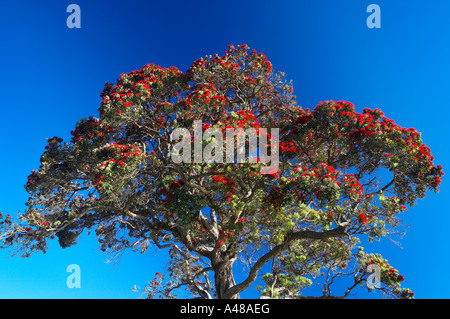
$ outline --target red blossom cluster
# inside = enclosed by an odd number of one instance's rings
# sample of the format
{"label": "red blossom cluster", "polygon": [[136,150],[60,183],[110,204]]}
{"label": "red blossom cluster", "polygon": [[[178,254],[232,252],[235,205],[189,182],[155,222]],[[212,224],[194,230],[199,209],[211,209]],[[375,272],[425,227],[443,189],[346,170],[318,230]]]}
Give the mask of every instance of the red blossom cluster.
{"label": "red blossom cluster", "polygon": [[168,96],[178,96],[178,91],[174,89],[168,89],[168,83],[175,82],[179,83],[183,82],[184,76],[182,72],[175,67],[164,68],[150,63],[139,70],[135,70],[125,74],[121,74],[116,85],[106,83],[104,89],[101,94],[102,99],[100,111],[101,119],[108,115],[111,110],[110,116],[116,114],[120,115],[134,105],[140,105],[144,104],[150,107],[152,92],[160,90],[166,90],[164,93]]}
{"label": "red blossom cluster", "polygon": [[[376,122],[377,118],[372,115],[372,111],[368,109],[364,109],[363,113],[350,112],[344,111],[340,112],[339,117],[346,117],[346,120],[354,124],[359,124],[360,129],[355,128],[346,134],[350,138],[356,138],[364,136],[370,137],[373,135],[380,135]],[[335,106],[337,112],[340,109],[345,109],[346,106],[338,103]],[[349,127],[351,124],[346,123],[343,127]]]}
{"label": "red blossom cluster", "polygon": [[222,238],[224,239],[220,239],[219,242],[216,247],[218,250],[223,244],[223,242],[228,240],[228,238]]}
{"label": "red blossom cluster", "polygon": [[212,178],[216,183],[220,184],[224,184],[226,188],[228,191],[226,195],[227,199],[228,204],[229,203],[231,202],[232,194],[236,194],[235,183],[228,177],[224,177],[221,175],[217,175],[212,177]]}
{"label": "red blossom cluster", "polygon": [[[217,123],[221,129],[225,132],[228,127],[233,129],[237,128],[245,130],[248,128],[252,128],[255,129],[256,134],[259,135],[259,128],[262,126],[258,119],[254,115],[252,111],[244,111],[240,110],[233,114],[225,113],[221,115]],[[269,139],[270,135],[271,134],[267,134]],[[227,138],[224,136],[224,140]]]}
{"label": "red blossom cluster", "polygon": [[341,180],[342,186],[344,190],[350,197],[353,195],[360,196],[363,192],[363,188],[360,182],[356,179],[354,174],[345,174],[343,178]]}
{"label": "red blossom cluster", "polygon": [[[96,173],[94,173],[94,184],[96,187],[100,184],[103,184],[106,177],[104,174]],[[98,188],[97,189],[98,191]]]}
{"label": "red blossom cluster", "polygon": [[[271,99],[274,93],[274,85],[268,80],[272,73],[273,67],[265,55],[254,50],[249,51],[248,45],[241,45],[236,48],[231,45],[224,56],[215,55],[214,58],[209,57],[201,58],[194,62],[186,74],[186,79],[194,82],[201,79],[201,83],[215,83],[220,91],[225,92],[224,86],[223,79],[227,79],[227,83],[231,83],[243,93],[251,95],[254,100],[255,104],[252,112],[263,111],[266,106],[263,101]],[[234,98],[225,93],[224,98],[228,101]],[[279,107],[286,108],[286,103],[280,103]],[[292,91],[292,86],[288,88]]]}
{"label": "red blossom cluster", "polygon": [[212,177],[212,179],[216,182],[220,184],[221,183],[222,183],[227,187],[231,189],[234,189],[235,183],[231,180],[232,179],[228,177],[224,177],[221,175],[217,175]]}
{"label": "red blossom cluster", "polygon": [[[103,146],[98,149],[98,153],[102,156],[106,155],[110,158],[102,162],[97,165],[99,171],[93,172],[94,180],[94,185],[98,186],[105,183],[108,179],[108,174],[104,172],[108,169],[113,169],[126,167],[129,164],[142,160],[145,156],[139,147],[133,144],[120,144],[116,142],[112,142],[114,143],[109,143]],[[93,167],[89,166],[86,166],[85,169],[91,171]]]}
{"label": "red blossom cluster", "polygon": [[202,88],[194,91],[189,94],[186,99],[179,100],[174,106],[174,110],[186,110],[194,108],[195,106],[202,105],[203,107],[210,108],[217,111],[222,108],[226,105],[226,100],[224,96],[217,94],[217,89],[215,85],[211,83],[205,83]]}
{"label": "red blossom cluster", "polygon": [[222,246],[225,241],[229,241],[229,238],[225,236],[230,236],[234,234],[234,233],[230,231],[220,230],[219,233],[222,238],[219,241],[216,247],[218,249]]}
{"label": "red blossom cluster", "polygon": [[38,224],[39,225],[43,227],[48,227],[49,225],[49,223],[45,221],[39,221]]}
{"label": "red blossom cluster", "polygon": [[279,179],[279,171],[277,170],[272,171],[274,172],[269,172],[265,173],[265,175],[272,179],[276,179],[275,180]]}
{"label": "red blossom cluster", "polygon": [[[267,196],[263,201],[271,204],[277,209],[281,204],[286,195],[285,189],[295,190],[298,201],[304,201],[311,193],[319,200],[324,199],[323,194],[327,192],[327,185],[330,186],[335,183],[339,185],[341,183],[337,181],[341,173],[325,163],[320,163],[321,168],[314,168],[311,170],[307,167],[296,166],[293,171],[299,176],[295,177],[287,177],[278,183],[278,186],[272,186]],[[278,172],[275,172],[274,178],[279,179]],[[321,184],[321,188],[317,186]],[[272,174],[268,174],[269,177]]]}
{"label": "red blossom cluster", "polygon": [[160,195],[162,195],[165,197],[162,201],[163,204],[169,206],[171,206],[173,203],[173,198],[175,197],[174,192],[175,190],[180,189],[185,185],[184,181],[181,179],[177,180],[179,181],[173,182],[171,183],[168,190],[165,188],[161,188],[159,192],[160,192]]}
{"label": "red blossom cluster", "polygon": [[76,130],[71,131],[71,135],[73,136],[71,141],[75,144],[86,141],[95,137],[99,137],[101,138],[105,137],[106,132],[112,132],[113,128],[109,126],[105,126],[98,120],[94,118],[89,118],[88,120],[80,122],[75,129]]}
{"label": "red blossom cluster", "polygon": [[[202,74],[204,78],[211,80],[220,73],[226,73],[230,80],[241,78],[245,85],[250,87],[258,85],[257,84],[254,77],[252,77],[252,72],[248,72],[244,73],[243,71],[255,70],[255,73],[261,74],[262,79],[268,79],[273,69],[272,65],[265,55],[253,49],[249,54],[248,50],[248,46],[244,44],[245,45],[239,45],[237,49],[231,44],[223,57],[216,55],[211,59],[200,58],[193,63],[186,74],[188,79],[193,79],[198,73]],[[237,62],[233,57],[237,56],[241,59],[242,64]],[[214,69],[215,72],[211,74],[206,73],[208,69]]]}
{"label": "red blossom cluster", "polygon": [[[432,163],[433,158],[430,153],[430,149],[420,140],[420,134],[414,128],[404,128],[394,123],[394,121],[385,117],[382,111],[378,109],[373,110],[365,108],[362,113],[356,112],[353,103],[342,101],[325,101],[318,104],[311,113],[308,109],[299,111],[300,114],[291,127],[286,137],[296,134],[300,134],[306,138],[306,144],[310,144],[311,140],[315,134],[309,129],[314,127],[323,139],[326,135],[329,140],[336,139],[340,139],[341,143],[345,145],[343,138],[349,146],[353,143],[360,145],[375,143],[386,148],[385,157],[391,164],[406,156],[406,159],[414,161],[419,167],[431,170],[434,166]],[[298,126],[308,124],[308,130]],[[440,179],[436,178],[433,184],[438,184]],[[380,135],[382,139],[375,140]],[[290,151],[286,147],[285,151]],[[384,144],[380,144],[382,140]]]}
{"label": "red blossom cluster", "polygon": [[36,182],[39,178],[39,176],[36,170],[32,170],[32,172],[29,176],[28,174],[27,181],[27,185],[32,186],[30,185]]}
{"label": "red blossom cluster", "polygon": [[133,144],[120,144],[116,142],[111,142],[113,143],[109,143],[104,146],[100,148],[100,150],[104,149],[117,150],[120,155],[120,160],[122,160],[128,157],[134,156],[138,157],[142,157],[144,156],[141,151],[139,147]]}
{"label": "red blossom cluster", "polygon": [[49,145],[45,146],[46,151],[47,150],[51,148],[51,147],[56,145],[62,142],[63,140],[63,139],[56,136],[47,140],[48,144]]}
{"label": "red blossom cluster", "polygon": [[280,148],[280,154],[282,154],[286,152],[295,153],[299,152],[300,149],[296,146],[294,142],[287,142],[289,143],[284,142],[280,142],[279,146]]}
{"label": "red blossom cluster", "polygon": [[383,272],[387,277],[388,275],[388,280],[396,282],[402,282],[404,281],[404,277],[402,275],[398,274],[398,270],[397,270],[390,265],[386,260],[376,259],[370,259],[368,263],[370,266],[370,264],[374,264],[378,265],[382,268]]}
{"label": "red blossom cluster", "polygon": [[302,115],[298,117],[294,123],[294,125],[301,124],[305,124],[310,120],[311,116],[310,114],[308,115]]}
{"label": "red blossom cluster", "polygon": [[415,293],[413,292],[408,288],[409,289],[403,289],[401,292],[401,293],[400,297],[407,298],[405,299],[410,299],[414,298]]}
{"label": "red blossom cluster", "polygon": [[272,205],[276,208],[280,206],[286,195],[280,187],[276,186],[272,186],[266,198],[263,199],[263,202],[266,202]]}
{"label": "red blossom cluster", "polygon": [[358,216],[360,222],[364,225],[368,224],[367,223],[367,216],[365,214],[361,213]]}
{"label": "red blossom cluster", "polygon": [[180,188],[184,185],[184,181],[181,179],[180,179],[176,182],[171,183],[171,186],[170,184],[169,189],[176,189]]}

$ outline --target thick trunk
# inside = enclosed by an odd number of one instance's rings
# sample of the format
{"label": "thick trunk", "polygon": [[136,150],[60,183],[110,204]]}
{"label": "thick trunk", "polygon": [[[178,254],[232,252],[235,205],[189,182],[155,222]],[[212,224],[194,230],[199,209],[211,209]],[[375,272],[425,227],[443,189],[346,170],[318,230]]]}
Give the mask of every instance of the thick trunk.
{"label": "thick trunk", "polygon": [[[225,295],[227,290],[232,287],[236,285],[233,274],[232,268],[233,262],[231,261],[227,261],[219,264],[215,272],[215,287],[218,299],[222,299],[226,298]],[[239,293],[230,297],[230,299],[239,299]]]}

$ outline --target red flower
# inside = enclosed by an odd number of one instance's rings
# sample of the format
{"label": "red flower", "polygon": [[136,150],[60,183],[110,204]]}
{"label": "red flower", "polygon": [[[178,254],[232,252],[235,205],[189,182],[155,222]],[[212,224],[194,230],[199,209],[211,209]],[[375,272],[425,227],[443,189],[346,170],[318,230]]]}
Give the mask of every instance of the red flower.
{"label": "red flower", "polygon": [[367,217],[366,215],[361,213],[360,215],[359,213],[359,219],[360,221],[364,226],[367,222]]}
{"label": "red flower", "polygon": [[266,169],[265,174],[269,177],[274,179],[278,179],[279,177],[279,173],[278,169],[277,169],[274,167],[270,167]]}
{"label": "red flower", "polygon": [[270,178],[277,179],[279,178],[279,175],[275,173],[271,173],[273,174],[267,174]]}
{"label": "red flower", "polygon": [[170,189],[174,189],[179,188],[183,185],[184,185],[184,183],[181,179],[177,182],[173,182],[169,187]]}
{"label": "red flower", "polygon": [[296,120],[294,124],[295,125],[300,124],[298,123],[302,124],[306,124],[310,119],[310,115],[302,115],[304,116],[299,116]]}

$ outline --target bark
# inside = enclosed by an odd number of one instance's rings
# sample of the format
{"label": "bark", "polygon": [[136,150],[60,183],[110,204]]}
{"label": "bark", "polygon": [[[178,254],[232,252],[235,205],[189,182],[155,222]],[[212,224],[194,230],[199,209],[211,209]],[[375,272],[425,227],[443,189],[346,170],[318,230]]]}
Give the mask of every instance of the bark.
{"label": "bark", "polygon": [[228,294],[229,289],[236,285],[234,278],[232,267],[234,262],[237,258],[232,258],[228,260],[221,261],[214,266],[213,267],[214,271],[215,287],[218,299],[240,299],[239,294]]}

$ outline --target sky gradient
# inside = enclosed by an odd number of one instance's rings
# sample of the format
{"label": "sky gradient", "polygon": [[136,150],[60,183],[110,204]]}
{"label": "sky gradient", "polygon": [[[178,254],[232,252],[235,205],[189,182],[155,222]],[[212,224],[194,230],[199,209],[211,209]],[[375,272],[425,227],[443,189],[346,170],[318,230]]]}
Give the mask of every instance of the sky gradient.
{"label": "sky gradient", "polygon": [[[2,120],[0,128],[0,165],[3,169],[0,179],[0,211],[13,215],[24,210],[28,196],[23,187],[32,169],[37,169],[48,137],[59,136],[68,141],[75,125],[82,117],[97,116],[101,100],[100,94],[106,81],[115,82],[119,75],[152,63],[165,67],[175,66],[185,73],[193,61],[207,54],[224,54],[230,44],[246,44],[267,56],[276,71],[282,71],[292,80],[299,106],[313,109],[318,102],[326,100],[346,100],[354,103],[358,112],[365,108],[378,108],[402,127],[413,127],[422,133],[422,139],[431,148],[436,164],[442,164],[445,173],[450,166],[449,141],[450,41],[449,2],[442,0],[428,1],[418,0],[411,4],[401,0],[287,1],[118,1],[114,0],[26,1],[3,2],[0,14],[0,85]],[[145,254],[127,252],[118,264],[105,263],[108,257],[100,252],[94,236],[84,235],[76,246],[63,250],[54,241],[46,254],[38,253],[26,259],[17,257],[9,258],[8,251],[0,251],[0,298],[138,298],[139,294],[131,291],[133,285],[143,287],[166,262],[165,255],[151,249]],[[411,225],[399,248],[388,240],[366,246],[365,252],[380,252],[405,278],[404,286],[412,289],[417,298],[450,298],[448,270],[450,265],[449,212],[449,185],[445,175],[438,195],[430,192],[404,215],[404,224]],[[381,29],[371,29],[366,26],[367,5],[377,3],[381,9]],[[81,29],[68,29],[66,7],[73,2],[81,7]],[[68,289],[66,267],[77,263],[81,269],[81,288]],[[255,296],[253,290],[243,296]]]}

